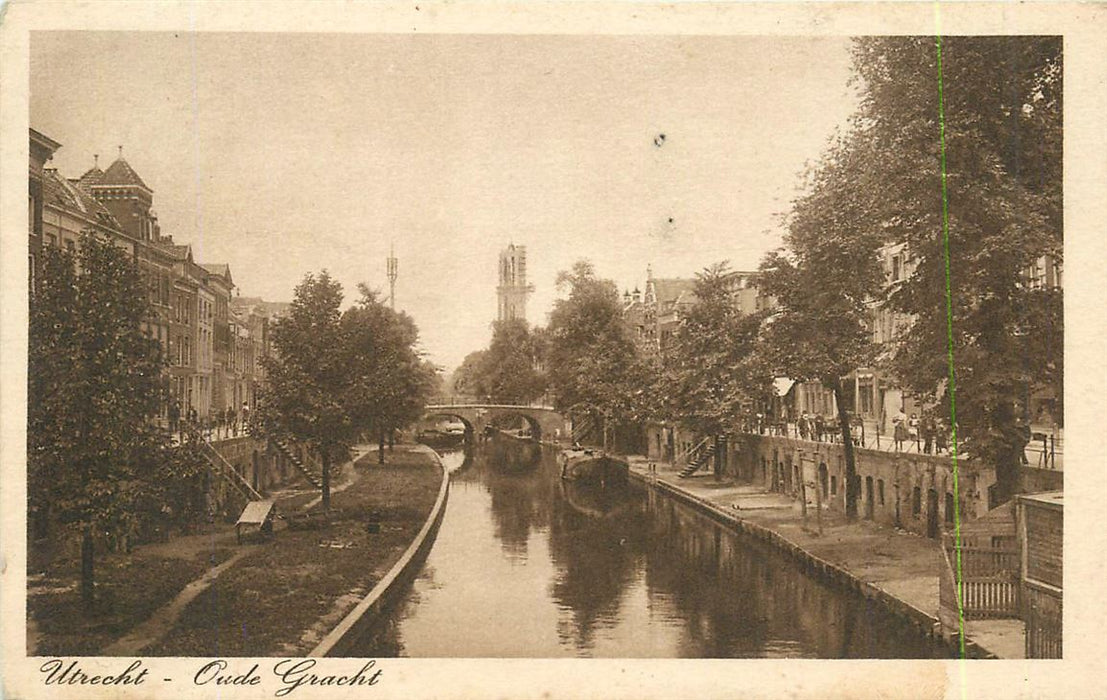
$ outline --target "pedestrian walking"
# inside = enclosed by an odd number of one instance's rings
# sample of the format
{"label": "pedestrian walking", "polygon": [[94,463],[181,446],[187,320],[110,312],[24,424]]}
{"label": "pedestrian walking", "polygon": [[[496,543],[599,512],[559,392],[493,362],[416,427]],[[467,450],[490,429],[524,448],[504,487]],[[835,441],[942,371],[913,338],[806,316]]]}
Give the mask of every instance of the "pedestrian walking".
{"label": "pedestrian walking", "polygon": [[245,400],[242,404],[240,414],[241,427],[243,435],[247,433],[250,414],[250,408],[247,402]]}
{"label": "pedestrian walking", "polygon": [[226,415],[226,421],[229,431],[235,436],[237,436],[238,429],[237,424],[237,418],[235,410],[233,406],[228,406],[225,411]]}
{"label": "pedestrian walking", "polygon": [[916,453],[920,452],[920,422],[917,414],[913,412],[908,420],[908,428],[909,436],[914,440],[916,448]]}
{"label": "pedestrian walking", "polygon": [[824,439],[824,435],[826,427],[826,423],[822,413],[815,414],[814,423],[814,434],[815,440],[822,442]]}

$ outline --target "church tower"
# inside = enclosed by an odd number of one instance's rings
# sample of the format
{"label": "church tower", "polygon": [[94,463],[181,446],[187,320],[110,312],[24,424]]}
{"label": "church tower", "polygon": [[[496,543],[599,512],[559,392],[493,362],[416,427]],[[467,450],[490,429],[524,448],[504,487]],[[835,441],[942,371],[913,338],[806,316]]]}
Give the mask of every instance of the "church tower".
{"label": "church tower", "polygon": [[526,303],[528,295],[534,291],[533,285],[528,285],[526,277],[526,246],[515,246],[511,244],[501,252],[499,259],[499,284],[497,288],[498,300],[498,321],[517,319],[526,320]]}

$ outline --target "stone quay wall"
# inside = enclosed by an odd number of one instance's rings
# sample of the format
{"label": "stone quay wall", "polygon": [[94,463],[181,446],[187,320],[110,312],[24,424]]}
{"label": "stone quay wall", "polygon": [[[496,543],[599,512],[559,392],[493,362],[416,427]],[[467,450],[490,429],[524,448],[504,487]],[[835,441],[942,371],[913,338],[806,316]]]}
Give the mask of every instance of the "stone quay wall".
{"label": "stone quay wall", "polygon": [[[957,464],[958,498],[954,498],[954,463],[949,455],[921,455],[855,448],[859,517],[894,526],[925,536],[939,537],[941,532],[953,530],[954,508],[959,507],[962,520],[972,520],[988,511],[988,487],[995,483],[994,470],[981,469],[964,459]],[[809,505],[813,506],[820,501],[828,509],[845,512],[845,450],[842,444],[766,435],[743,435],[729,440],[726,459],[726,471],[741,480],[763,485],[766,489],[799,497],[804,494]]]}

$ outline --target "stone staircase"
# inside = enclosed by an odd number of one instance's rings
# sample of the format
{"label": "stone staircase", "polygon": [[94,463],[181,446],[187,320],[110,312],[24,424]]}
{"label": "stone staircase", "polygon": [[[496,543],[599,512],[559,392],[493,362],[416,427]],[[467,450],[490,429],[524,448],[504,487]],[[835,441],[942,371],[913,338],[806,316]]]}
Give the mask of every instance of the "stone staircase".
{"label": "stone staircase", "polygon": [[716,452],[716,444],[713,440],[709,442],[690,459],[688,464],[678,475],[679,478],[687,478],[691,476],[709,462]]}
{"label": "stone staircase", "polygon": [[583,444],[595,435],[597,429],[594,421],[590,419],[582,420],[579,424],[574,424],[571,440],[571,444]]}
{"label": "stone staircase", "polygon": [[313,465],[308,465],[300,457],[296,450],[294,450],[288,441],[282,439],[273,441],[277,448],[307,480],[310,483],[317,488],[322,488],[322,476],[321,471],[315,469]]}
{"label": "stone staircase", "polygon": [[247,501],[264,500],[263,496],[243,477],[237,471],[210,443],[202,442],[201,450],[208,461]]}

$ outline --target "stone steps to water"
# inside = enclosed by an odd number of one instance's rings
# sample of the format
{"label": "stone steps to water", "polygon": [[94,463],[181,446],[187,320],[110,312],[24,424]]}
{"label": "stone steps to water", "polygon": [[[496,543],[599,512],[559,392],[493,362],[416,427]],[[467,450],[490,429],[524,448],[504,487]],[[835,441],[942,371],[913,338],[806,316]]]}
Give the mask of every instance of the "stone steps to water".
{"label": "stone steps to water", "polygon": [[691,476],[705,465],[715,453],[716,449],[715,444],[711,443],[691,462],[678,474],[678,478],[687,478]]}
{"label": "stone steps to water", "polygon": [[275,443],[277,447],[301,474],[316,488],[322,488],[322,477],[321,473],[307,466],[285,440],[276,440]]}

